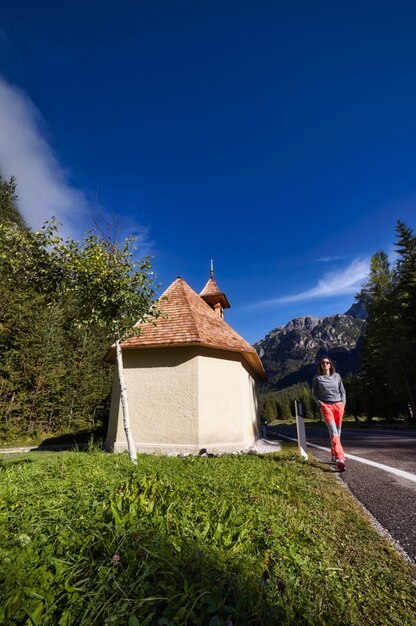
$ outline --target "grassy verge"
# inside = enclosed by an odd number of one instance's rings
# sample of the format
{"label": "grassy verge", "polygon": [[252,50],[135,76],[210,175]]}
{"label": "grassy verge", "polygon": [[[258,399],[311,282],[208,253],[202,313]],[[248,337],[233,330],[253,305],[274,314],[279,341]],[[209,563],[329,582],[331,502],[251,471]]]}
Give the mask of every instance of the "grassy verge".
{"label": "grassy verge", "polygon": [[[38,433],[30,435],[25,435],[9,433],[7,437],[4,436],[0,437],[0,454],[2,448],[23,447],[32,447],[65,444],[83,445],[87,444],[91,440],[98,442],[106,438],[101,429],[95,432],[87,431],[68,433]],[[389,421],[375,417],[369,422],[363,417],[359,418],[358,423],[352,416],[345,416],[343,420],[343,428],[382,428],[412,430],[416,430],[416,420],[393,420]],[[284,420],[275,420],[269,424],[275,426],[284,425],[291,425],[296,424],[296,418],[292,417]],[[317,418],[315,419],[306,419],[305,423],[310,426],[325,426],[324,420]]]}
{"label": "grassy verge", "polygon": [[62,432],[56,433],[41,433],[21,435],[17,435],[10,434],[6,437],[0,437],[0,455],[3,448],[32,448],[46,446],[54,446],[63,444],[68,446],[85,445],[93,441],[98,443],[103,440],[103,434],[101,430],[94,432],[90,430],[66,433]]}
{"label": "grassy verge", "polygon": [[360,509],[326,469],[317,462],[304,463],[290,451],[269,455],[245,455],[214,458],[174,458],[140,455],[136,467],[131,466],[126,455],[111,455],[94,451],[20,456],[0,460],[0,598],[0,623],[64,626],[100,625],[197,624],[216,626],[252,624],[364,625],[369,624],[416,625],[412,611],[415,595],[414,572],[371,527]]}

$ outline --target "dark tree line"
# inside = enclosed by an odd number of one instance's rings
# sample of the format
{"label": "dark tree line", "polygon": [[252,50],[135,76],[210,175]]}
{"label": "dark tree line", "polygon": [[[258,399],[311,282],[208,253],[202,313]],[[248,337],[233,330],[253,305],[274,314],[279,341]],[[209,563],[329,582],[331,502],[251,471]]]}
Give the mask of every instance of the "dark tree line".
{"label": "dark tree line", "polygon": [[289,387],[278,391],[265,394],[260,397],[260,412],[262,417],[269,423],[275,420],[284,420],[294,416],[295,412],[294,406],[295,400],[301,400],[304,411],[304,417],[308,418],[320,418],[319,410],[313,399],[310,386],[304,383],[299,383]]}

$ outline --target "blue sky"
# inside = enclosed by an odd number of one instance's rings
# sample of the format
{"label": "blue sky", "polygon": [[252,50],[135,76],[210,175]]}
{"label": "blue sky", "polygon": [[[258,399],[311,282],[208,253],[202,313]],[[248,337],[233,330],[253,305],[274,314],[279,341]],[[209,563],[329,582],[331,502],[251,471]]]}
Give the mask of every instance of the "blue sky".
{"label": "blue sky", "polygon": [[379,249],[391,251],[397,218],[416,228],[416,3],[410,2],[325,2],[155,0],[127,2],[3,0],[0,11],[0,173],[17,176],[20,208],[28,223],[35,228],[53,214],[62,221],[64,232],[78,239],[92,224],[93,208],[119,216],[122,233],[138,235],[142,254],[151,254],[162,292],[179,274],[198,292],[209,277],[210,259],[214,259],[216,281],[232,303],[225,319],[251,343],[275,327],[304,314],[319,316],[347,311],[366,274],[371,255]]}

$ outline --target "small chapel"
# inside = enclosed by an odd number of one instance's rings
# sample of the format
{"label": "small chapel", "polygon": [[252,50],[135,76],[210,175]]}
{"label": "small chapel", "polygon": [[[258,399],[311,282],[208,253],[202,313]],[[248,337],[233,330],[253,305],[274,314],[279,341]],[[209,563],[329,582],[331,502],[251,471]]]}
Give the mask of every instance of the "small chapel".
{"label": "small chapel", "polygon": [[[211,265],[210,277],[199,296],[180,276],[169,286],[160,299],[159,304],[160,317],[138,324],[139,334],[127,339],[121,344],[125,378],[129,403],[131,428],[137,452],[168,454],[196,453],[205,448],[208,453],[235,452],[249,449],[259,437],[258,402],[255,383],[267,377],[256,350],[224,321],[224,310],[230,307],[227,297],[217,286]],[[115,371],[113,385],[106,448],[116,452],[128,450],[124,431],[118,377]],[[105,356],[108,361],[115,362],[115,351],[113,346]]]}

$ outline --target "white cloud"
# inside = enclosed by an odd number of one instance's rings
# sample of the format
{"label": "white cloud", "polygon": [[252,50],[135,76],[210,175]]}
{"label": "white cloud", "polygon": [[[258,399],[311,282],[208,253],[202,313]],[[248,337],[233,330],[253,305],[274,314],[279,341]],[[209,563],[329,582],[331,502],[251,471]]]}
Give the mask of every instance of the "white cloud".
{"label": "white cloud", "polygon": [[42,130],[43,122],[41,116],[29,96],[0,76],[0,172],[5,179],[16,176],[19,209],[27,222],[32,227],[39,228],[44,221],[54,216],[64,224],[64,229],[67,233],[73,227],[79,228],[81,222],[88,218],[89,207],[85,194],[81,191],[72,187],[64,170],[57,159]]}
{"label": "white cloud", "polygon": [[318,257],[317,262],[321,262],[325,263],[337,261],[342,259],[344,257],[338,256],[333,256],[331,257],[325,257],[319,258]]}
{"label": "white cloud", "polygon": [[277,306],[285,304],[322,298],[330,298],[342,295],[355,294],[359,291],[365,279],[369,272],[370,262],[369,258],[362,259],[358,258],[352,261],[347,267],[324,274],[315,287],[305,291],[294,294],[274,298],[257,303],[247,308],[257,308],[269,306]]}

